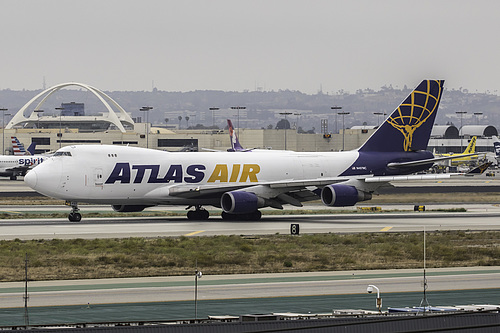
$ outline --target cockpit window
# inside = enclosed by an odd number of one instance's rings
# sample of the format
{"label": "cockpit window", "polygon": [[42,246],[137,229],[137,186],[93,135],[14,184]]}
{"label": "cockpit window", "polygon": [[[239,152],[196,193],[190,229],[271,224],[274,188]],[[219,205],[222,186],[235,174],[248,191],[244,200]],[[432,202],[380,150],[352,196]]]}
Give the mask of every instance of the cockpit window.
{"label": "cockpit window", "polygon": [[53,155],[54,157],[59,156],[72,156],[71,153],[72,152],[64,151],[59,151],[57,152]]}

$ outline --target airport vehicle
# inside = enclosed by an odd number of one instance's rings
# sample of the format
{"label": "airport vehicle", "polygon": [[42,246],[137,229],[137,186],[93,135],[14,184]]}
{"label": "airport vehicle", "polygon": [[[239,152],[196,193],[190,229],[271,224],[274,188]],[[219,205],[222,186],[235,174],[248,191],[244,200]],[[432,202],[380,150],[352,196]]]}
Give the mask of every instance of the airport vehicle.
{"label": "airport vehicle", "polygon": [[17,156],[34,155],[35,151],[36,143],[32,142],[26,151],[24,145],[19,141],[17,137],[13,136],[11,138],[12,142],[13,150],[14,155]]}
{"label": "airport vehicle", "polygon": [[121,212],[141,211],[148,207],[159,205],[185,205],[195,209],[188,211],[187,218],[195,220],[209,219],[209,213],[202,207],[208,205],[222,208],[222,218],[237,220],[258,220],[262,216],[258,208],[269,207],[281,209],[285,203],[300,207],[304,201],[320,199],[327,206],[351,206],[361,201],[370,200],[377,188],[391,181],[401,180],[444,179],[452,175],[411,175],[417,172],[428,169],[434,162],[454,157],[435,158],[431,152],[426,149],[443,90],[444,80],[423,80],[360,148],[350,151],[334,152],[252,151],[248,153],[220,152],[204,152],[192,153],[170,152],[134,147],[99,145],[66,146],[60,149],[49,159],[29,172],[25,177],[26,184],[44,195],[65,200],[72,208],[68,217],[70,221],[80,221],[79,202],[110,204],[114,210]]}

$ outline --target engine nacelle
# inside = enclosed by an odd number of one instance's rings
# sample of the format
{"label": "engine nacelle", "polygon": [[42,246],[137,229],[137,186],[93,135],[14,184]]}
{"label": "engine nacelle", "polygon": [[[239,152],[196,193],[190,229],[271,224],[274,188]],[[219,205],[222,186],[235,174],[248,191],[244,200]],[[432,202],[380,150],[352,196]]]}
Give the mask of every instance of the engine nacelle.
{"label": "engine nacelle", "polygon": [[231,191],[223,194],[221,198],[221,206],[224,212],[232,214],[245,214],[255,212],[257,209],[265,206],[265,200],[250,192],[240,191]]}
{"label": "engine nacelle", "polygon": [[330,206],[340,207],[347,206],[352,206],[361,201],[370,200],[372,197],[371,193],[356,190],[356,187],[347,185],[339,184],[334,184],[326,186],[322,189],[321,196],[322,201],[325,205]]}
{"label": "engine nacelle", "polygon": [[144,209],[152,206],[147,205],[112,205],[113,210],[117,212],[140,212],[144,210]]}

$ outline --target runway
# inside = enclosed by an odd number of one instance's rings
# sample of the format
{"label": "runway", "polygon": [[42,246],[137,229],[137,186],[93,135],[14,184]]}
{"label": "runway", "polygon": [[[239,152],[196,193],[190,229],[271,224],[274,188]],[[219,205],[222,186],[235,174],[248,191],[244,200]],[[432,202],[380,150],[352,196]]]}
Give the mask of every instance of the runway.
{"label": "runway", "polygon": [[[0,219],[0,239],[42,239],[154,237],[191,237],[221,235],[241,235],[252,236],[290,233],[290,224],[299,224],[301,233],[413,232],[440,230],[500,230],[500,206],[493,204],[426,204],[426,212],[414,212],[411,204],[378,205],[387,213],[355,213],[356,207],[349,208],[353,213],[311,215],[265,215],[259,222],[228,222],[221,219],[216,211],[208,221],[189,221],[183,216],[138,217],[92,218],[85,215],[93,211],[112,211],[109,206],[81,205],[84,220],[73,224],[65,218],[33,219]],[[376,284],[383,293],[383,308],[419,305],[422,288],[422,270],[358,271],[217,276],[204,275],[199,281],[199,316],[284,311],[296,311],[329,312],[333,309],[352,308],[375,309],[375,296],[366,293],[367,284]],[[37,281],[29,283],[29,305],[34,319],[38,314],[40,323],[50,318],[50,322],[67,321],[70,317],[77,321],[103,321],[123,318],[143,320],[192,318],[194,276],[170,277],[61,281]],[[429,296],[433,305],[496,303],[500,295],[500,267],[428,269]],[[0,283],[0,323],[22,322],[23,282]],[[49,206],[9,205],[0,207],[0,211],[21,215],[27,212],[68,212],[70,208],[62,206]],[[148,209],[160,213],[185,212],[184,207],[156,207]],[[440,212],[436,209],[465,208],[466,212],[460,213]],[[316,211],[330,208],[317,204],[304,207]],[[480,188],[490,193],[495,184],[483,183]],[[21,191],[23,187],[15,183],[15,191]],[[11,195],[8,190],[0,196]],[[369,203],[360,206],[376,206]],[[435,188],[443,186],[435,183]],[[445,193],[449,188],[442,187]]]}
{"label": "runway", "polygon": [[[414,269],[405,270],[386,270],[294,273],[272,274],[220,275],[207,275],[198,280],[199,300],[248,299],[274,297],[290,297],[365,294],[368,284],[374,284],[385,293],[416,292],[422,291],[422,270]],[[89,280],[49,281],[29,282],[30,307],[45,306],[79,305],[115,303],[139,303],[189,301],[193,300],[194,277],[189,276],[179,277],[157,277]],[[435,291],[477,289],[500,289],[500,267],[475,267],[471,268],[455,268],[427,269],[429,291]],[[24,286],[23,282],[0,283],[0,308],[22,307]]]}
{"label": "runway", "polygon": [[[318,215],[264,215],[260,221],[252,222],[230,222],[223,220],[218,216],[213,216],[207,221],[190,221],[183,217],[132,217],[108,218],[84,218],[80,223],[69,222],[66,218],[34,219],[0,219],[0,240],[23,239],[63,239],[80,238],[84,239],[105,238],[149,237],[202,236],[225,235],[256,235],[289,234],[291,224],[299,224],[301,234],[314,233],[347,233],[370,232],[411,232],[441,230],[500,230],[500,206],[488,204],[460,205],[468,212],[457,213],[430,211],[435,208],[446,208],[446,205],[427,206],[427,211],[423,212],[409,211],[409,205],[389,205],[382,208],[392,208],[395,212],[385,213],[357,213]],[[84,215],[86,210],[105,209],[110,210],[110,207],[90,206],[81,210]],[[42,209],[38,207],[10,207],[8,209],[21,212],[25,209]],[[67,211],[66,207],[57,207],[58,210]],[[397,211],[404,207],[407,211],[401,212]],[[1,206],[0,212],[7,207]],[[45,207],[50,210],[55,208]]]}

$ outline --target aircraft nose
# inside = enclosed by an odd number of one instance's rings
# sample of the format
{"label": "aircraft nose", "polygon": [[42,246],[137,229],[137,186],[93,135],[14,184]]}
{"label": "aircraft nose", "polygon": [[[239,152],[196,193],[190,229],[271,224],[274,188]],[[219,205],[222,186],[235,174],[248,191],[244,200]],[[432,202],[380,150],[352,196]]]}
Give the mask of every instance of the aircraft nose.
{"label": "aircraft nose", "polygon": [[38,178],[36,170],[32,169],[26,174],[24,178],[24,182],[30,187],[33,189],[35,189],[37,184]]}

